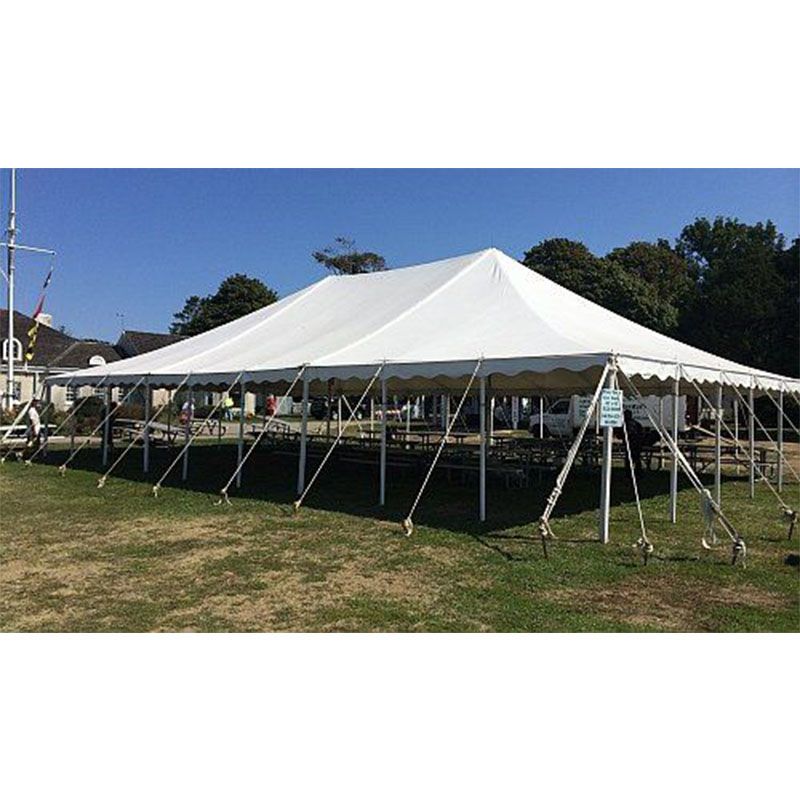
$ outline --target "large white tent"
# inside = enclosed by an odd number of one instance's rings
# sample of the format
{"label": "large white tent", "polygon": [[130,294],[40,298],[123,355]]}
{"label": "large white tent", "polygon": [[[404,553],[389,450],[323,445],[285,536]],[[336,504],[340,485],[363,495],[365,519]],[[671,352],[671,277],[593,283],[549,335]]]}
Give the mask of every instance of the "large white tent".
{"label": "large white tent", "polygon": [[508,392],[566,391],[593,389],[609,357],[616,356],[618,366],[642,391],[671,393],[678,364],[696,381],[714,385],[722,373],[742,388],[800,391],[800,380],[774,375],[724,359],[645,328],[575,294],[493,248],[479,252],[415,266],[356,276],[329,276],[269,306],[213,330],[145,355],[72,374],[74,385],[105,382],[124,386],[148,375],[151,386],[175,385],[191,373],[189,384],[225,385],[242,371],[247,382],[281,384],[292,380],[301,365],[308,365],[305,374],[311,382],[335,379],[352,388],[368,380],[383,363],[382,377],[412,390],[458,387],[471,375],[477,359],[483,358],[481,373],[491,377],[492,389]]}
{"label": "large white tent", "polygon": [[[733,390],[749,410],[750,486],[754,490],[754,396],[777,392],[781,409],[786,392],[800,398],[800,380],[753,369],[685,344],[622,317],[563,288],[492,247],[479,252],[390,271],[352,276],[329,276],[269,306],[212,330],[142,356],[70,374],[72,385],[145,386],[147,415],[153,387],[219,388],[265,386],[278,390],[301,388],[304,408],[298,467],[298,504],[306,494],[306,429],[309,394],[368,392],[380,395],[385,412],[387,392],[428,394],[440,392],[478,393],[481,399],[480,518],[486,515],[486,397],[495,394],[564,394],[593,391],[592,409],[602,389],[619,387],[621,376],[634,393],[672,395],[674,405],[672,432],[659,431],[672,452],[671,517],[675,522],[679,462],[701,494],[707,492],[680,453],[677,443],[678,393],[707,394],[713,386],[716,423],[715,513],[720,514],[722,397],[725,386]],[[608,541],[612,446],[611,428],[604,428],[599,538]],[[544,530],[589,421],[587,415],[542,518]],[[386,416],[384,412],[380,464],[380,504],[384,503],[386,479]],[[237,486],[242,465],[243,428],[240,423]],[[144,434],[144,470],[148,467],[148,422]],[[778,469],[781,476],[783,452],[778,440]]]}

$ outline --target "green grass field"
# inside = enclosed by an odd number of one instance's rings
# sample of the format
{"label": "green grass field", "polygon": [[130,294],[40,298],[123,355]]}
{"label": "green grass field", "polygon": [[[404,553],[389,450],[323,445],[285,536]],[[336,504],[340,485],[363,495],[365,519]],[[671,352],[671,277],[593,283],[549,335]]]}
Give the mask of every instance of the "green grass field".
{"label": "green grass field", "polygon": [[[599,475],[574,473],[552,523],[558,539],[545,561],[534,526],[552,484],[552,475],[527,489],[509,489],[490,483],[488,523],[476,522],[476,486],[449,483],[437,474],[418,509],[414,537],[404,538],[400,525],[420,484],[420,477],[390,470],[387,508],[377,508],[377,467],[329,464],[300,513],[291,512],[297,463],[292,457],[258,452],[248,464],[242,491],[231,491],[233,506],[215,506],[218,490],[234,468],[235,448],[206,445],[193,448],[190,483],[182,486],[177,469],[156,500],[149,489],[169,461],[166,451],[155,451],[150,481],[143,480],[139,452],[129,454],[123,470],[98,491],[99,455],[96,448],[84,451],[62,478],[55,468],[64,454],[51,453],[51,463],[29,467],[9,461],[0,468],[0,629],[17,631],[800,631],[799,531],[787,542],[786,526],[768,489],[758,485],[756,501],[749,501],[747,482],[730,477],[723,486],[723,506],[749,545],[746,569],[730,566],[730,543],[721,531],[719,547],[709,553],[700,549],[703,524],[696,492],[682,485],[678,525],[668,524],[667,473],[648,473],[641,479],[646,521],[657,551],[646,568],[631,545],[639,533],[630,480],[621,468],[614,473],[611,544],[602,547],[595,539]],[[786,500],[800,506],[796,484],[787,488]]]}

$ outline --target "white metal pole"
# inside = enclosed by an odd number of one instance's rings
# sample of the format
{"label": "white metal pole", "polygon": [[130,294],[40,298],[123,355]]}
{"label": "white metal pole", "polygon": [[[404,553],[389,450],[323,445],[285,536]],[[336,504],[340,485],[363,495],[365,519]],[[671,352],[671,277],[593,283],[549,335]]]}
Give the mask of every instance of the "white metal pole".
{"label": "white metal pole", "polygon": [[[679,469],[677,454],[673,453],[671,464],[670,489],[670,520],[673,524],[677,522],[678,467]],[[673,384],[672,411],[672,436],[673,442],[678,443],[679,422],[680,398],[679,396],[680,386],[679,368],[677,369]]]}
{"label": "white metal pole", "polygon": [[379,505],[384,507],[385,503],[386,477],[387,445],[387,384],[385,378],[381,378],[381,427],[380,452]]}
{"label": "white metal pole", "polygon": [[149,377],[145,380],[144,391],[144,416],[145,422],[143,436],[143,472],[148,474],[149,470],[150,442],[150,424],[151,402],[152,397]]}
{"label": "white metal pole", "polygon": [[375,404],[374,397],[370,396],[370,433],[374,432],[375,414],[374,416]]}
{"label": "white metal pole", "polygon": [[489,403],[489,435],[490,443],[494,436],[495,412],[495,397],[491,396]]}
{"label": "white metal pole", "polygon": [[753,380],[751,376],[751,385],[749,391],[749,405],[750,411],[748,418],[749,462],[750,462],[749,471],[749,480],[750,498],[754,500],[755,492],[755,416]]}
{"label": "white metal pole", "polygon": [[406,423],[406,432],[410,434],[411,426],[411,398],[407,396],[407,400],[406,404],[407,406]]}
{"label": "white metal pole", "polygon": [[778,457],[777,464],[777,484],[778,492],[782,492],[783,484],[784,471],[783,467],[784,459],[783,455],[784,449],[784,415],[783,411],[784,405],[784,392],[782,388],[779,393],[778,404],[777,442]]}
{"label": "white metal pole", "polygon": [[721,507],[721,421],[722,415],[723,393],[722,383],[720,382],[717,388],[715,423],[715,498],[717,505]]}
{"label": "white metal pole", "polygon": [[738,476],[740,469],[738,456],[739,450],[739,406],[738,399],[733,399],[734,429],[735,450],[737,455],[736,460],[736,465],[735,467],[736,473]]}
{"label": "white metal pole", "polygon": [[[112,386],[106,386],[106,416],[103,428],[102,461],[102,466],[107,466],[109,458],[109,444],[111,436],[113,432],[112,427],[112,421],[110,415],[112,403]],[[72,455],[74,449],[73,444],[75,426],[73,424],[70,450]],[[76,391],[75,398],[78,396]]]}
{"label": "white metal pole", "polygon": [[340,436],[342,432],[342,415],[343,409],[341,392],[338,397],[337,416],[337,436]]}
{"label": "white metal pole", "polygon": [[15,264],[16,222],[16,170],[12,168],[11,173],[10,202],[9,217],[7,233],[7,279],[8,297],[7,306],[8,310],[7,377],[5,407],[10,411],[14,406],[14,286]]}
{"label": "white metal pole", "polygon": [[479,503],[480,521],[483,522],[486,518],[486,469],[487,453],[486,449],[487,445],[486,428],[486,378],[481,375],[480,382],[480,463],[479,492]]}
{"label": "white metal pole", "polygon": [[[599,538],[602,543],[608,543],[609,539],[612,462],[613,428],[604,426],[603,430],[601,487],[599,523]],[[606,388],[612,389],[616,387],[616,366],[613,364],[606,379]]]}
{"label": "white metal pole", "polygon": [[[301,434],[298,467],[297,489],[298,495],[302,494],[305,487],[306,457],[307,455],[307,436],[308,414],[309,383],[308,378],[304,376],[303,381],[302,408]],[[340,395],[339,408],[339,423],[341,426],[341,397]]]}
{"label": "white metal pole", "polygon": [[237,472],[235,481],[237,489],[241,487],[241,467],[243,455],[246,402],[245,385],[245,380],[243,376],[240,380],[240,397],[239,420],[239,426],[237,450]]}
{"label": "white metal pole", "polygon": [[544,438],[544,398],[540,394],[539,399],[539,438],[542,439]]}
{"label": "white metal pole", "polygon": [[189,453],[189,449],[188,445],[191,433],[191,427],[193,419],[193,390],[189,389],[187,398],[188,408],[187,420],[184,426],[184,451],[182,467],[182,479],[185,483],[188,479]]}

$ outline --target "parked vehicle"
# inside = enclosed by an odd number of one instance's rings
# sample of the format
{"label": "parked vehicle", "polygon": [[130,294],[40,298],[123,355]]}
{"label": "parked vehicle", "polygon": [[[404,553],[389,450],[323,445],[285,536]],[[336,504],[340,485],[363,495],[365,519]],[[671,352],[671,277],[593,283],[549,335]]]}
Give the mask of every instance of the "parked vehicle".
{"label": "parked vehicle", "polygon": [[[583,422],[591,402],[591,396],[574,395],[568,398],[558,398],[545,410],[542,418],[545,436],[567,437],[571,438],[577,431]],[[671,397],[646,396],[641,401],[637,398],[624,398],[624,408],[631,411],[633,418],[646,429],[654,428],[647,414],[648,409],[653,417],[668,430],[672,430],[672,417],[673,405]],[[686,397],[682,395],[679,399],[679,411],[678,428],[679,432],[685,432],[687,428]],[[537,435],[540,429],[540,416],[538,410],[530,415],[529,430]],[[591,417],[594,424],[596,413]]]}

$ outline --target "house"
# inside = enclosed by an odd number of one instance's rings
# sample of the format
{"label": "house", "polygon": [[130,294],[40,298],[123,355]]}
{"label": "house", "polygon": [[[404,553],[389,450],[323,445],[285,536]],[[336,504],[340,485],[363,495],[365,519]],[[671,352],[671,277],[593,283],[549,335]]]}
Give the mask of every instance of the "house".
{"label": "house", "polygon": [[[78,339],[52,327],[50,315],[40,315],[40,323],[31,362],[24,361],[28,346],[28,331],[34,326],[34,319],[22,313],[14,311],[14,341],[10,344],[7,337],[8,323],[8,309],[0,309],[0,334],[2,345],[0,356],[0,368],[3,372],[2,383],[2,392],[5,397],[6,387],[5,377],[9,356],[14,358],[14,399],[16,403],[25,403],[40,391],[43,379],[47,375],[68,373],[83,368],[120,360],[121,354],[108,342],[86,339]],[[72,386],[59,386],[52,389],[52,400],[56,408],[62,410],[71,406],[76,397],[83,397],[92,392],[92,388],[84,387],[76,391]]]}
{"label": "house", "polygon": [[[42,313],[32,360],[26,363],[24,358],[28,345],[28,332],[34,324],[33,318],[19,312],[14,312],[14,345],[10,348],[6,337],[2,339],[2,358],[0,368],[5,375],[9,350],[13,353],[15,364],[15,403],[25,403],[40,391],[45,375],[64,374],[90,366],[97,366],[150,352],[175,343],[187,337],[176,334],[126,330],[122,332],[116,344],[88,339],[79,339],[53,328],[51,316]],[[82,387],[77,390],[69,386],[54,386],[51,391],[51,398],[56,410],[65,410],[71,407],[76,398],[82,398],[94,392],[105,398],[105,388]],[[195,402],[197,407],[212,405],[219,401],[219,393],[202,391],[195,394]],[[246,414],[251,415],[263,407],[263,398],[246,392],[245,401]],[[167,403],[171,395],[167,390],[155,389],[152,396],[153,407],[157,407]],[[0,337],[8,330],[8,311],[0,309]],[[144,392],[137,389],[126,402],[134,404],[144,404]],[[111,398],[117,402],[124,396],[125,390],[113,389]],[[3,395],[5,391],[5,379],[0,377]]]}

